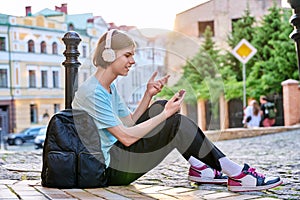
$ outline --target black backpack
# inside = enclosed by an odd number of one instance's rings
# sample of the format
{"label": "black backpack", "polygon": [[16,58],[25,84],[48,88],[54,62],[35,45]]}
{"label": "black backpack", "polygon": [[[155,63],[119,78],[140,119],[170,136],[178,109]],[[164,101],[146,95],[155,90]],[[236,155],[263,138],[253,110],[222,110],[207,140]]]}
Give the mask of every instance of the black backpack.
{"label": "black backpack", "polygon": [[264,103],[265,107],[265,114],[267,118],[272,119],[276,118],[275,105],[273,102],[267,102],[265,105]]}
{"label": "black backpack", "polygon": [[42,181],[41,184],[46,187],[65,188],[88,188],[103,187],[107,186],[107,181],[105,173],[106,166],[104,160],[100,139],[97,128],[93,120],[85,111],[72,109],[67,109],[54,114],[48,125],[47,130],[46,137],[43,149],[43,163],[41,177]]}

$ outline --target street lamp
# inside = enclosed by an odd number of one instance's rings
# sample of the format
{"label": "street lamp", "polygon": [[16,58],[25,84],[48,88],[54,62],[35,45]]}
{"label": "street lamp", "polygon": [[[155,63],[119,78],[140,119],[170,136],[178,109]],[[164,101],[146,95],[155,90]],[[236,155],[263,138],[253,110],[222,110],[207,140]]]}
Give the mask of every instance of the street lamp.
{"label": "street lamp", "polygon": [[65,44],[66,48],[66,49],[63,53],[66,59],[62,64],[65,68],[65,108],[67,109],[71,109],[71,104],[75,94],[78,88],[78,68],[79,68],[81,64],[78,60],[80,53],[78,50],[78,46],[81,41],[81,39],[78,33],[74,31],[70,31],[66,33],[62,39]]}
{"label": "street lamp", "polygon": [[291,24],[294,26],[294,31],[290,34],[290,38],[292,38],[296,43],[296,50],[298,58],[298,67],[299,77],[300,75],[300,1],[298,0],[288,0],[288,1],[293,9],[293,14],[290,19]]}

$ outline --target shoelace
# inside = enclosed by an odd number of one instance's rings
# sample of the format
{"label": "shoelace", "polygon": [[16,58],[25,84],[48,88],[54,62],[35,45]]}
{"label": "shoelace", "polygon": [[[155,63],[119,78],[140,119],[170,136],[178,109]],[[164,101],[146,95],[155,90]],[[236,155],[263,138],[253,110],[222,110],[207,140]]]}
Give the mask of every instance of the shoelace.
{"label": "shoelace", "polygon": [[257,172],[256,173],[256,169],[254,168],[250,168],[249,167],[248,172],[254,175],[255,176],[257,176],[262,178],[266,177],[264,175]]}
{"label": "shoelace", "polygon": [[215,178],[216,177],[220,177],[221,176],[221,172],[218,171],[214,169]]}
{"label": "shoelace", "polygon": [[223,176],[223,175],[219,170],[218,172],[215,168],[214,171],[215,178],[223,179],[224,177],[224,179],[228,177],[227,176]]}

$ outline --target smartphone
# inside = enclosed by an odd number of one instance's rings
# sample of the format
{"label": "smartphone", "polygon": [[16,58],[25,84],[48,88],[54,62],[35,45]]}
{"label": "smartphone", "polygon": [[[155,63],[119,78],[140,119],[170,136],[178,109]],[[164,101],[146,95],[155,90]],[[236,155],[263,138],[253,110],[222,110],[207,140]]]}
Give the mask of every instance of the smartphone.
{"label": "smartphone", "polygon": [[175,101],[177,101],[182,97],[185,92],[184,88],[183,90],[182,88],[179,92],[179,98],[175,99]]}
{"label": "smartphone", "polygon": [[183,90],[182,88],[179,92],[179,97],[181,98],[185,92],[184,88]]}

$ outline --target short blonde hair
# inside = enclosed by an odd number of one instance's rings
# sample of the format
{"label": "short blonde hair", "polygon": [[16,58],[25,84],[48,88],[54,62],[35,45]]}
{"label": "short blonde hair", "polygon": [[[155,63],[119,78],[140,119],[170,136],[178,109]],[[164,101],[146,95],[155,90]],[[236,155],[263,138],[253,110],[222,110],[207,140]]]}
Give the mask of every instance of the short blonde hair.
{"label": "short blonde hair", "polygon": [[[133,39],[127,34],[121,31],[117,30],[115,30],[112,35],[111,40],[111,49],[116,53],[117,50],[121,50],[130,47],[136,47],[136,45]],[[99,66],[105,68],[109,65],[111,64],[111,62],[107,62],[103,60],[102,55],[103,50],[104,52],[105,47],[107,32],[100,37],[100,38],[97,44],[97,46],[94,53],[93,62],[94,66],[98,67]]]}

